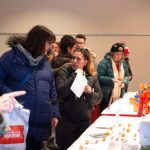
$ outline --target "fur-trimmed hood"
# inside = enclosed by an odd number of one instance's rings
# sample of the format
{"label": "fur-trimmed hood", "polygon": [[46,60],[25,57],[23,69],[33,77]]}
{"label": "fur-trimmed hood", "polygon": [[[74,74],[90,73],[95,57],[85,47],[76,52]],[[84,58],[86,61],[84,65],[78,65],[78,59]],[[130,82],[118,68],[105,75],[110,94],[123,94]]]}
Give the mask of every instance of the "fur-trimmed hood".
{"label": "fur-trimmed hood", "polygon": [[21,36],[11,35],[10,37],[9,35],[8,41],[7,39],[6,44],[10,47],[12,47],[18,44],[24,45],[25,41],[25,36]]}

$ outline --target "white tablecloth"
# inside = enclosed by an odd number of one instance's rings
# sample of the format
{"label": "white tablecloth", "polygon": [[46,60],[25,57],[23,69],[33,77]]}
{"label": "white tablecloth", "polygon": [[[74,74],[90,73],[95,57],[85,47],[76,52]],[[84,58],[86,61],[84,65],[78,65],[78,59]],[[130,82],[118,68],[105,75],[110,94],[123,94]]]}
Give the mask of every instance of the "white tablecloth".
{"label": "white tablecloth", "polygon": [[[122,142],[117,142],[120,143],[116,145],[118,146],[113,146],[113,142],[116,143],[118,143],[114,141],[113,141],[111,145],[110,142],[111,140],[106,141],[102,141],[102,138],[95,138],[90,135],[92,135],[104,132],[105,129],[100,129],[96,127],[109,127],[115,124],[118,125],[118,124],[122,124],[122,126],[126,124],[130,124],[133,129],[134,127],[135,132],[138,133],[139,125],[139,123],[141,119],[141,117],[125,117],[107,116],[101,116],[76,140],[68,149],[69,150],[101,150],[121,150],[122,146]],[[136,136],[137,140],[135,142],[133,138],[128,140],[125,144],[129,144],[135,146],[134,149],[134,150],[138,150],[139,148],[139,134],[136,134]],[[128,149],[123,149],[126,150],[130,150]],[[88,143],[90,144],[85,144]]]}
{"label": "white tablecloth", "polygon": [[[130,92],[125,95],[123,99],[120,99],[113,104],[112,105],[108,111],[108,109],[104,110],[103,114],[118,114],[115,116],[100,116],[84,133],[67,149],[70,150],[118,150],[122,150],[122,149],[126,150],[130,150],[129,147],[132,150],[138,150],[140,145],[139,134],[139,122],[141,121],[142,117],[133,117],[119,116],[119,114],[136,114],[133,110],[132,106],[130,106],[129,98],[134,96],[137,93],[133,92]],[[106,129],[100,129],[96,127],[114,127],[114,129],[110,131],[110,138],[104,140],[104,138],[95,138],[91,136],[97,134],[101,133],[106,132]],[[123,143],[121,140],[123,139],[117,139],[118,141],[117,142],[115,138],[118,136],[126,136],[127,141],[126,139]],[[129,134],[127,130],[125,134],[119,132],[119,131],[121,127],[119,126],[122,126],[121,132],[122,132],[128,128],[130,128],[131,130]],[[114,139],[111,139],[113,134]],[[131,127],[126,127],[129,125]],[[127,146],[130,145],[130,147]]]}
{"label": "white tablecloth", "polygon": [[107,107],[102,113],[103,114],[124,114],[137,115],[137,112],[134,112],[133,105],[130,104],[130,100],[128,99],[133,98],[134,98],[134,97],[136,94],[136,92],[129,92],[125,94],[124,97],[117,100],[111,105],[110,106],[109,110]]}

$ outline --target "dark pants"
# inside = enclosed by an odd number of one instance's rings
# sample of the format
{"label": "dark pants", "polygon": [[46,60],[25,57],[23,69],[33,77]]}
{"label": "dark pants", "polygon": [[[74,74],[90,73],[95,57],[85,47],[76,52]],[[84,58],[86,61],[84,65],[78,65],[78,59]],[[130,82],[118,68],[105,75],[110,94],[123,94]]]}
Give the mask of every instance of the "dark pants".
{"label": "dark pants", "polygon": [[89,127],[90,123],[89,122],[91,121],[87,120],[89,121],[79,122],[73,122],[64,118],[60,118],[59,122],[56,129],[56,141],[58,145],[58,149],[61,150],[67,150],[68,147],[72,145],[75,140],[78,139],[79,136]]}
{"label": "dark pants", "polygon": [[42,141],[35,141],[35,139],[33,138],[31,139],[26,141],[27,146],[26,149],[27,150],[41,150],[42,146]]}

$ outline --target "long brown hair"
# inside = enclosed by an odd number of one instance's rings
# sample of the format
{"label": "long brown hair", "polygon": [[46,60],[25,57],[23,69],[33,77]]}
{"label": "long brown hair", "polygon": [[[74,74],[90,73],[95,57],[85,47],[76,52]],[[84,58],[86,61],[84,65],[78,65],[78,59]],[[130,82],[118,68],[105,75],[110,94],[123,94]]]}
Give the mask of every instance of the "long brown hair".
{"label": "long brown hair", "polygon": [[25,47],[27,50],[28,51],[33,55],[31,56],[37,57],[43,54],[44,53],[43,50],[45,47],[45,43],[47,40],[51,43],[55,42],[56,38],[54,33],[46,27],[41,25],[37,25],[35,26],[28,32],[25,43]]}
{"label": "long brown hair", "polygon": [[73,52],[81,52],[85,60],[87,60],[87,64],[84,69],[87,70],[88,73],[93,76],[96,75],[96,70],[95,72],[94,66],[92,62],[92,60],[90,52],[87,48],[75,48],[77,49]]}

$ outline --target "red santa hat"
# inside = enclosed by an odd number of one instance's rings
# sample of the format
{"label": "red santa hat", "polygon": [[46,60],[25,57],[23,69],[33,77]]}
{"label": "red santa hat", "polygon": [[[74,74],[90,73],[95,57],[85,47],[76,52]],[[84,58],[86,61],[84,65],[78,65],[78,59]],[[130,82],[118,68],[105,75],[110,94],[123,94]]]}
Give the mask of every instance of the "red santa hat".
{"label": "red santa hat", "polygon": [[124,54],[129,54],[130,52],[129,48],[126,46],[124,48]]}

